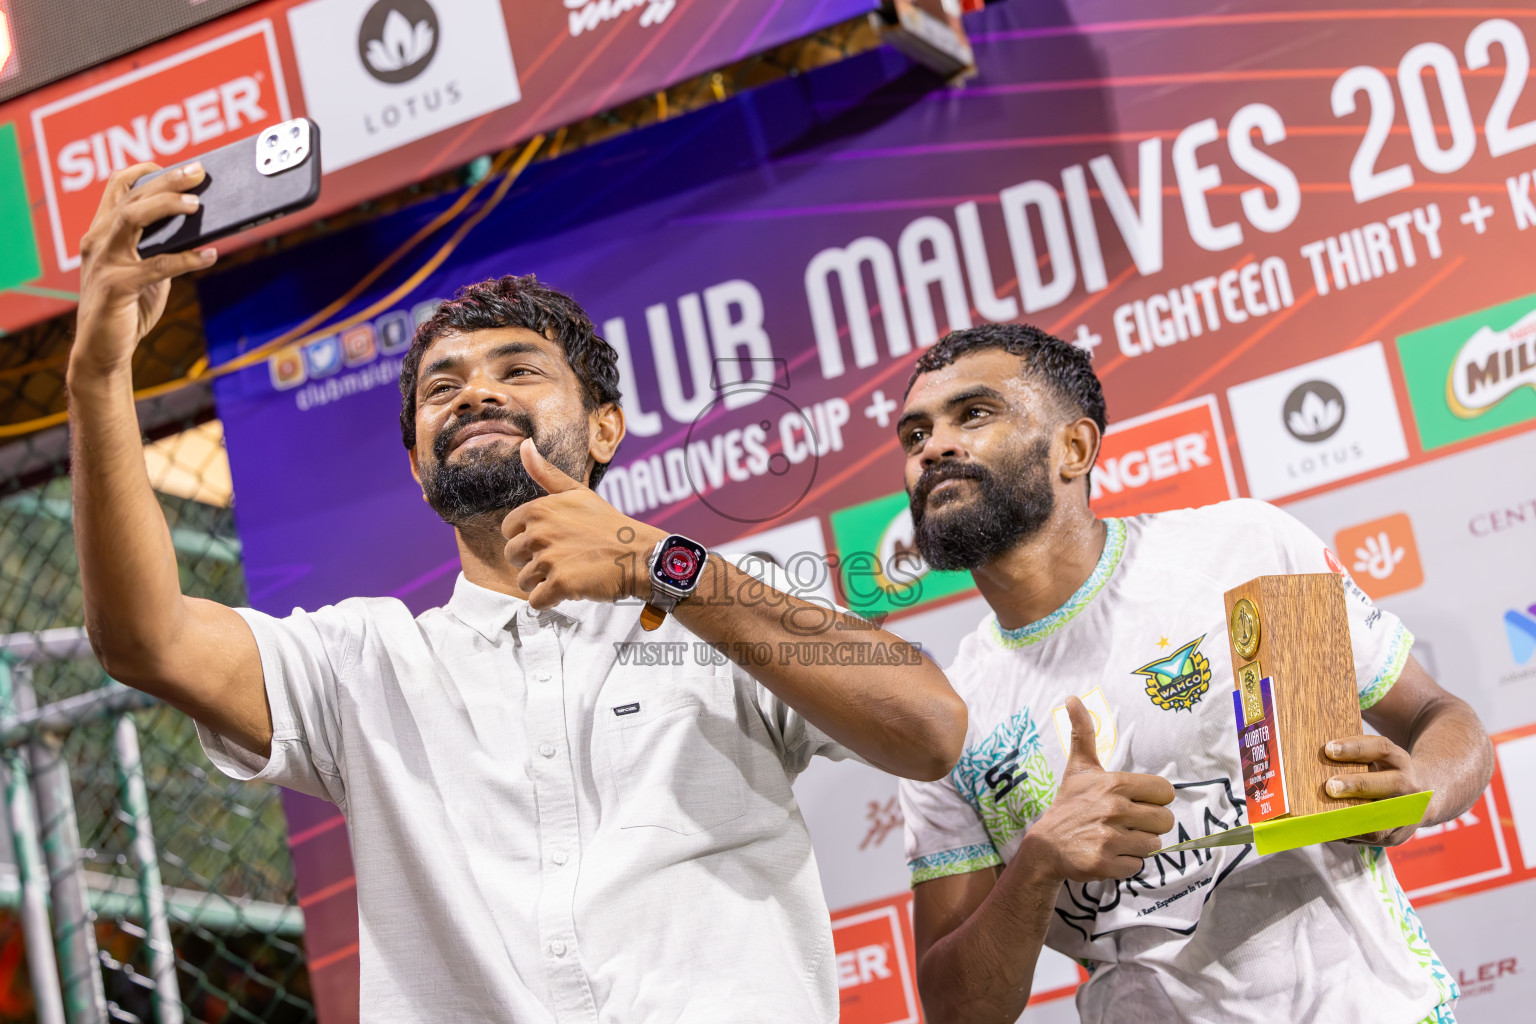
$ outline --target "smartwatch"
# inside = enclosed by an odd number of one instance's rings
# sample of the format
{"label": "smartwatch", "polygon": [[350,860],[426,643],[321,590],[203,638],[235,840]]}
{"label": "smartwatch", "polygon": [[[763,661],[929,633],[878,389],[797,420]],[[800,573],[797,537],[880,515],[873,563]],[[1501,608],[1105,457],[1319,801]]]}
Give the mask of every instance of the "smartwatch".
{"label": "smartwatch", "polygon": [[695,591],[702,575],[708,553],[704,546],[686,537],[676,534],[665,537],[653,550],[649,559],[648,574],[652,590],[650,598],[642,610],[641,623],[646,632],[659,627],[678,602],[687,598]]}

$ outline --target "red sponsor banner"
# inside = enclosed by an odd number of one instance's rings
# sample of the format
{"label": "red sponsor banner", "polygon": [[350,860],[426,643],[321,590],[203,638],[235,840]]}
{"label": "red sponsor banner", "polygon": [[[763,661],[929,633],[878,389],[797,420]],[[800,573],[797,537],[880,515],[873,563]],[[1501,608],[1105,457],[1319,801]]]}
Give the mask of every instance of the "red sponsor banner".
{"label": "red sponsor banner", "polygon": [[1512,869],[1491,786],[1481,799],[1459,817],[1450,821],[1420,829],[1410,841],[1391,853],[1394,869],[1402,887],[1417,899],[1508,875]]}
{"label": "red sponsor banner", "polygon": [[1098,516],[1121,516],[1200,506],[1234,497],[1237,493],[1226,439],[1215,397],[1208,395],[1113,424],[1106,430],[1092,477],[1092,507]]}
{"label": "red sponsor banner", "polygon": [[1536,723],[1491,736],[1495,751],[1494,775],[1482,798],[1459,818],[1419,830],[1410,841],[1389,851],[1397,879],[1415,904],[1421,906],[1536,878],[1536,799],[1530,795],[1531,768],[1536,765]]}
{"label": "red sponsor banner", "polygon": [[833,914],[833,930],[842,1021],[846,1024],[918,1024],[922,1017],[917,995],[914,947],[910,924],[910,893],[904,893],[876,904],[853,908]]}
{"label": "red sponsor banner", "polygon": [[[904,891],[888,898],[833,911],[832,920],[840,997],[842,1024],[920,1024],[924,1020],[918,994],[911,891]],[[1075,978],[1068,983],[1041,989],[1040,984],[1065,972],[1058,971],[1037,972],[1035,987],[1028,1002],[1031,1006],[1070,997],[1087,977],[1086,970],[1057,956],[1064,966],[1075,967]],[[1044,950],[1044,956],[1056,956]]]}
{"label": "red sponsor banner", "polygon": [[198,156],[291,115],[273,24],[263,19],[32,110],[31,121],[54,255],[60,270],[79,267],[79,242],[98,207],[104,182],[116,169],[147,161],[168,164]]}

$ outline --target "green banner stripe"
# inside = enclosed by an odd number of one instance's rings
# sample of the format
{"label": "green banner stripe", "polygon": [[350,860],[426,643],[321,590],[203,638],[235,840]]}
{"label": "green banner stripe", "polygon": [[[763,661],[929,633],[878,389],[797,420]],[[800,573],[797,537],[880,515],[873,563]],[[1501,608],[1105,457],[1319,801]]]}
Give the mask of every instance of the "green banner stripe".
{"label": "green banner stripe", "polygon": [[41,277],[42,268],[33,228],[31,212],[26,192],[22,161],[14,123],[0,124],[0,235],[7,243],[0,247],[0,291]]}

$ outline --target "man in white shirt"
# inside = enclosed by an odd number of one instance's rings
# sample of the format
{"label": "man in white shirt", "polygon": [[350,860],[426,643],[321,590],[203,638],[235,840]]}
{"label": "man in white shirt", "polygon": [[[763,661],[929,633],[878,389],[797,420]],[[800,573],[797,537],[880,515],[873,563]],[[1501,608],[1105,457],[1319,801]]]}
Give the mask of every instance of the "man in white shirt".
{"label": "man in white shirt", "polygon": [[[468,287],[421,326],[402,369],[402,436],[425,499],[455,530],[463,569],[450,602],[414,618],[398,599],[357,598],[283,619],[183,596],[165,522],[147,479],[133,403],[132,351],[163,310],[170,277],[213,263],[212,250],[139,259],[135,247],[145,224],[194,208],[201,169],[166,175],[129,194],[147,164],[114,174],[85,242],[78,330],[69,365],[76,533],[90,638],[106,671],[194,716],[207,754],[229,775],[272,781],[337,803],[350,824],[359,906],[362,1018],[370,1022],[833,1022],[838,1009],[832,936],[809,840],[789,785],[812,755],[856,756],[903,777],[938,779],[954,764],[964,732],[964,707],[939,670],[908,645],[838,610],[787,595],[692,541],[625,517],[590,490],[624,437],[615,355],[574,301],[532,279],[508,277]],[[782,642],[858,647],[858,672],[780,654]],[[777,655],[739,665],[744,645]]]}
{"label": "man in white shirt", "polygon": [[1373,771],[1330,779],[1333,794],[1378,798],[1434,789],[1424,826],[1453,818],[1470,806],[1491,777],[1491,747],[1473,711],[1435,683],[1409,653],[1413,639],[1395,616],[1374,607],[1314,534],[1278,508],[1248,500],[1127,519],[1097,520],[1089,507],[1089,479],[1105,424],[1104,398],[1086,353],[1029,326],[990,325],[951,334],[918,359],[898,426],[918,550],[934,568],[969,570],[993,611],[963,643],[948,673],[970,709],[965,751],[947,779],[900,784],[912,878],[920,992],[931,1024],[1013,1022],[1023,1011],[1042,944],[1074,957],[1091,972],[1076,1001],[1086,1024],[1303,1021],[1390,1024],[1451,1021],[1457,985],[1433,953],[1381,847],[1408,840],[1417,826],[1261,857],[1248,845],[1151,856],[1162,847],[1245,823],[1223,593],[1258,574],[1343,573],[1361,708],[1378,735],[1336,738],[1327,753],[1337,761],[1370,763]]}

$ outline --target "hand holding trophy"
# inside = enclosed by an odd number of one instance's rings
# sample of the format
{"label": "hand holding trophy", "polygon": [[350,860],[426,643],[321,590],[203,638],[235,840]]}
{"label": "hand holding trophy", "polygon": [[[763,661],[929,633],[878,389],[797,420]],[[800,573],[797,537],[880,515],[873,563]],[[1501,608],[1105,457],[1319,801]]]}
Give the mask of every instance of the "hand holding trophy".
{"label": "hand holding trophy", "polygon": [[[1350,776],[1368,774],[1370,766],[1336,743],[1356,744],[1373,739],[1363,735],[1342,579],[1336,573],[1260,576],[1225,593],[1235,684],[1233,697],[1248,825],[1171,846],[1160,852],[1251,843],[1261,855],[1336,840],[1389,832],[1421,821],[1432,795],[1428,790],[1375,799],[1347,795],[1375,788],[1352,784]],[[1330,749],[1351,759],[1339,761],[1327,756]]]}

